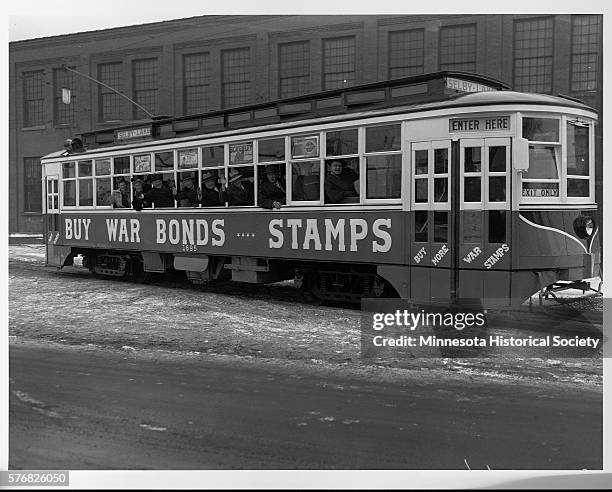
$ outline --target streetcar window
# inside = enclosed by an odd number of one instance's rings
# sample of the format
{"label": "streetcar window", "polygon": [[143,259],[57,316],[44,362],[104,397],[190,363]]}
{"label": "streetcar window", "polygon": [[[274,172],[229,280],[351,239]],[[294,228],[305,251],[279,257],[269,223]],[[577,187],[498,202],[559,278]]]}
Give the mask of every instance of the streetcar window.
{"label": "streetcar window", "polygon": [[428,181],[425,177],[424,179],[415,179],[415,203],[428,203]]}
{"label": "streetcar window", "polygon": [[523,179],[558,179],[557,154],[557,146],[541,146],[529,145],[529,170],[523,175]]}
{"label": "streetcar window", "polygon": [[428,211],[415,211],[414,214],[415,225],[414,232],[414,242],[428,242]]}
{"label": "streetcar window", "polygon": [[490,176],[489,179],[489,202],[506,202],[506,176]]}
{"label": "streetcar window", "polygon": [[401,183],[402,159],[400,154],[391,154],[387,155],[378,155],[366,157],[366,198],[370,199],[401,198]]}
{"label": "streetcar window", "polygon": [[111,168],[110,159],[103,159],[99,160],[95,160],[95,172],[96,176],[99,176],[110,175],[111,171]]}
{"label": "streetcar window", "polygon": [[326,156],[337,156],[354,154],[358,154],[358,133],[357,129],[353,129],[349,130],[333,131],[326,133]]}
{"label": "streetcar window", "polygon": [[[151,155],[149,154],[134,155],[134,173],[146,173],[151,172]],[[115,170],[115,174],[123,174],[119,173]],[[115,158],[115,163],[117,160]],[[129,173],[129,166],[128,171]]]}
{"label": "streetcar window", "polygon": [[590,197],[590,181],[589,176],[590,172],[589,153],[589,127],[573,123],[568,121],[567,126],[567,197]]}
{"label": "streetcar window", "polygon": [[172,169],[174,168],[174,154],[171,150],[170,152],[161,152],[155,154],[155,172],[159,172]]}
{"label": "streetcar window", "polygon": [[274,208],[274,203],[277,202],[282,205],[286,205],[287,196],[285,186],[286,188],[285,166],[277,164],[258,165],[258,205],[264,208],[270,209]]}
{"label": "streetcar window", "polygon": [[568,122],[567,127],[567,175],[589,176],[589,128],[578,126]]}
{"label": "streetcar window", "polygon": [[589,180],[585,179],[567,179],[567,193],[568,197],[589,197],[590,193],[589,192],[590,189]]}
{"label": "streetcar window", "polygon": [[488,213],[488,243],[505,243],[506,239],[506,215],[505,211],[499,210],[490,210]]}
{"label": "streetcar window", "polygon": [[87,177],[92,176],[92,162],[90,161],[82,161],[78,163],[78,173],[79,177]]}
{"label": "streetcar window", "polygon": [[227,187],[224,193],[224,199],[228,202],[230,206],[246,206],[255,204],[254,195],[254,171],[253,166],[244,166],[240,167],[234,167],[230,168],[228,174]]}
{"label": "streetcar window", "polygon": [[96,179],[96,206],[111,206],[111,180],[109,176],[105,178],[100,178]]}
{"label": "streetcar window", "polygon": [[338,204],[355,203],[359,203],[359,166],[357,157],[349,159],[330,159],[326,161],[326,174],[324,183],[325,195],[325,203]]}
{"label": "streetcar window", "polygon": [[559,142],[559,120],[550,118],[537,118],[523,117],[522,122],[522,137],[530,141],[547,142]]}
{"label": "streetcar window", "polygon": [[401,128],[399,124],[394,125],[376,126],[366,128],[366,152],[373,152],[396,151],[401,150]]}
{"label": "streetcar window", "polygon": [[68,180],[63,182],[63,206],[76,206],[76,180]]}
{"label": "streetcar window", "polygon": [[506,146],[493,146],[489,148],[489,172],[506,172]]}
{"label": "streetcar window", "polygon": [[91,178],[93,170],[92,167],[92,161],[80,161],[78,164],[78,193],[79,197],[78,204],[80,206],[93,206],[93,179]]}
{"label": "streetcar window", "polygon": [[449,185],[448,162],[448,148],[436,148],[434,151],[434,194],[433,199],[435,203],[447,203],[449,199],[448,192]]}
{"label": "streetcar window", "polygon": [[217,207],[226,205],[221,192],[221,181],[225,179],[225,173],[224,169],[207,169],[207,170],[202,171],[200,190],[201,188],[201,202],[203,207]]}
{"label": "streetcar window", "polygon": [[481,202],[481,177],[464,177],[464,202]]}
{"label": "streetcar window", "polygon": [[62,170],[62,176],[64,179],[69,178],[74,178],[75,176],[75,164],[74,162],[71,162],[67,163],[63,163]]}
{"label": "streetcar window", "polygon": [[192,169],[198,167],[198,149],[187,149],[178,151],[178,169]]}
{"label": "streetcar window", "polygon": [[428,174],[428,150],[416,150],[414,156],[414,160],[415,160],[414,164],[415,174],[417,175],[424,174]]}
{"label": "streetcar window", "polygon": [[277,138],[275,139],[262,140],[258,141],[258,162],[269,162],[284,161],[285,157],[285,138]]}
{"label": "streetcar window", "polygon": [[198,205],[199,201],[197,186],[197,172],[183,172],[178,174],[178,184],[176,198],[178,207],[194,207]]}
{"label": "streetcar window", "polygon": [[439,243],[444,243],[448,242],[448,212],[444,211],[434,211],[434,242]]}
{"label": "streetcar window", "polygon": [[448,172],[448,148],[439,148],[434,150],[434,174],[444,174]]}
{"label": "streetcar window", "polygon": [[481,147],[466,147],[465,151],[464,172],[480,172],[481,170],[482,159],[481,158]]}
{"label": "streetcar window", "polygon": [[79,179],[79,206],[93,206],[93,179]]}
{"label": "streetcar window", "polygon": [[448,202],[448,178],[434,178],[434,202],[439,203],[444,203]]}
{"label": "streetcar window", "polygon": [[249,163],[253,163],[253,140],[248,142],[244,142],[236,143],[229,144],[229,165],[237,165]]}
{"label": "streetcar window", "polygon": [[203,167],[209,167],[224,166],[224,145],[218,145],[216,146],[207,146],[202,148],[202,163]]}
{"label": "streetcar window", "polygon": [[292,201],[318,201],[320,198],[320,161],[309,161],[295,162],[291,164]]}
{"label": "streetcar window", "polygon": [[[130,156],[124,156],[122,157],[117,157],[113,159],[113,168],[114,174],[130,174]],[[151,155],[147,154],[149,165],[149,171],[150,169],[150,156]],[[135,171],[138,172],[147,172],[143,170],[144,171]]]}

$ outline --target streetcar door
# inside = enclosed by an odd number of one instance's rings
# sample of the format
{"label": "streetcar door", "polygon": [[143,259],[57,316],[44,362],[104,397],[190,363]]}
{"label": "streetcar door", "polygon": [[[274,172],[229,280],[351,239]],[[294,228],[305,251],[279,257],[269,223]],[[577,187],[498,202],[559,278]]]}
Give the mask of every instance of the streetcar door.
{"label": "streetcar door", "polygon": [[413,142],[411,146],[411,218],[410,231],[411,297],[418,299],[450,299],[451,269],[453,256],[451,217],[452,190],[451,183],[451,140],[436,140],[435,141]]}
{"label": "streetcar door", "polygon": [[45,219],[46,266],[56,266],[56,262],[53,261],[56,254],[56,247],[60,234],[59,196],[59,176],[47,176],[45,184],[46,200],[45,206],[46,210]]}
{"label": "streetcar door", "polygon": [[485,138],[483,139],[462,139],[454,145],[455,161],[458,165],[459,171],[454,189],[458,191],[453,201],[454,221],[457,226],[454,238],[455,246],[453,289],[457,298],[507,298],[510,294],[510,282],[511,256],[510,252],[511,202],[511,147],[510,138]]}

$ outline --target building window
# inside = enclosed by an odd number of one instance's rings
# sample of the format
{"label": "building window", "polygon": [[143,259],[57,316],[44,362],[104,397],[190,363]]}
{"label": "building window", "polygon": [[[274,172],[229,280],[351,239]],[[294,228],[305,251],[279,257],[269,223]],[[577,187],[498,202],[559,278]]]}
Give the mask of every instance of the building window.
{"label": "building window", "polygon": [[28,157],[24,159],[24,212],[42,212],[42,200],[41,177],[41,171],[42,169],[39,157]]}
{"label": "building window", "polygon": [[[75,123],[76,105],[75,77],[73,72],[62,69],[54,69],[54,123],[57,125],[69,125]],[[70,90],[70,100],[68,104],[63,102],[62,93],[64,87]],[[68,67],[73,69],[75,67]]]}
{"label": "building window", "polygon": [[[152,59],[134,60],[133,66],[134,101],[145,108],[149,113],[158,114],[158,64],[157,59],[153,58]],[[149,118],[149,115],[134,105],[133,117],[135,120]]]}
{"label": "building window", "polygon": [[249,48],[237,49],[222,51],[222,75],[223,97],[223,106],[227,108],[246,104],[250,102],[250,52]]}
{"label": "building window", "polygon": [[[99,115],[100,121],[114,121],[122,119],[121,115],[122,97],[118,94],[103,86],[100,86],[99,93]],[[108,63],[98,65],[98,80],[118,91],[122,91],[122,62]]]}
{"label": "building window", "polygon": [[415,30],[399,31],[389,32],[389,77],[390,79],[420,74],[424,72],[424,30],[420,29]]}
{"label": "building window", "polygon": [[184,102],[184,106],[183,110],[185,114],[201,113],[210,111],[210,74],[211,70],[209,53],[199,53],[195,54],[184,55],[183,60]]}
{"label": "building window", "polygon": [[601,37],[601,15],[572,15],[572,46],[571,69],[571,90],[580,92],[587,91],[593,91],[597,89],[597,82],[599,66],[600,41]]}
{"label": "building window", "polygon": [[355,84],[356,74],[356,49],[355,36],[332,39],[327,39],[323,41],[323,89],[327,90],[352,86]]}
{"label": "building window", "polygon": [[553,18],[534,18],[515,21],[514,28],[514,89],[520,91],[543,93],[552,93],[553,49]]}
{"label": "building window", "polygon": [[470,25],[452,26],[442,27],[440,30],[440,70],[451,70],[476,71],[476,25],[472,24]]}
{"label": "building window", "polygon": [[308,41],[302,42],[279,44],[279,94],[280,98],[286,98],[293,97],[305,94],[309,92],[310,78],[310,45]]}
{"label": "building window", "polygon": [[24,127],[31,127],[44,125],[44,88],[45,84],[44,79],[44,71],[23,72],[23,77]]}

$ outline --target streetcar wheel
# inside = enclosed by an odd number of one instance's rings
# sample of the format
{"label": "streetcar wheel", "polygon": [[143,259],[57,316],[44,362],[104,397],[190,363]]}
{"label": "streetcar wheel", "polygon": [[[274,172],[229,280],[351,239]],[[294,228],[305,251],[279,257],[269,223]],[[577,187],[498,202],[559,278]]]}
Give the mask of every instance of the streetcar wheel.
{"label": "streetcar wheel", "polygon": [[377,298],[396,297],[395,291],[387,281],[383,278],[377,275],[376,275],[372,283],[369,294],[370,297]]}

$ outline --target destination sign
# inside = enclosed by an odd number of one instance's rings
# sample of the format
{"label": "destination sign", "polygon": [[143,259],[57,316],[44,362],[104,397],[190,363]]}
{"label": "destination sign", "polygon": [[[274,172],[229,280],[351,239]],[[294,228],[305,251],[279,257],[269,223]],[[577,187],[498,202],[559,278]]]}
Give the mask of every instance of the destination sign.
{"label": "destination sign", "polygon": [[119,130],[115,131],[115,141],[124,141],[128,140],[137,139],[148,138],[152,136],[152,126],[150,125],[148,126],[123,130]]}
{"label": "destination sign", "polygon": [[471,118],[455,118],[449,119],[449,133],[469,132],[510,131],[511,125],[510,116],[506,115],[498,115],[498,116]]}
{"label": "destination sign", "polygon": [[480,92],[497,91],[495,88],[478,83],[460,79],[449,77],[445,79],[446,88],[455,90],[463,92]]}

